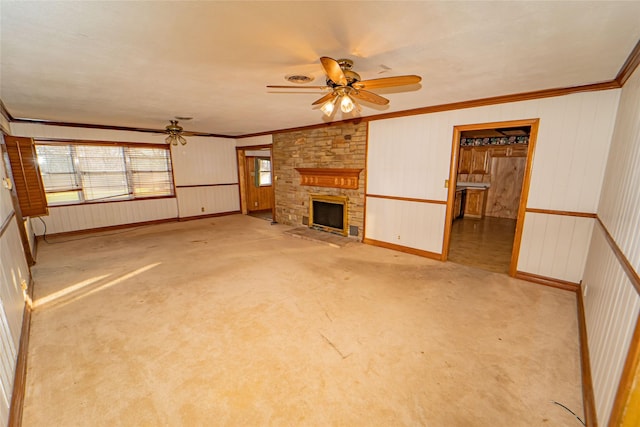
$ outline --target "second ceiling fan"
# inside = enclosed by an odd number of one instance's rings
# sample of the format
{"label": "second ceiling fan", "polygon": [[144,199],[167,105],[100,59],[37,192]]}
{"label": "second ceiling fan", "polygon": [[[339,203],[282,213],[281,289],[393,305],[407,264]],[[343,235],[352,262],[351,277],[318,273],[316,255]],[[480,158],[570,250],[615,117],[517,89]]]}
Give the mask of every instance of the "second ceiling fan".
{"label": "second ceiling fan", "polygon": [[325,89],[330,89],[330,93],[313,102],[312,105],[323,104],[321,109],[327,116],[331,116],[335,111],[338,104],[344,113],[350,113],[357,105],[355,99],[379,105],[387,105],[389,100],[368,90],[415,84],[421,82],[421,77],[416,75],[408,75],[365,80],[361,80],[360,75],[352,70],[353,61],[346,59],[340,59],[336,60],[328,57],[321,57],[320,60],[327,77],[325,86],[293,86],[269,85],[268,88],[287,88],[306,89],[310,88]]}

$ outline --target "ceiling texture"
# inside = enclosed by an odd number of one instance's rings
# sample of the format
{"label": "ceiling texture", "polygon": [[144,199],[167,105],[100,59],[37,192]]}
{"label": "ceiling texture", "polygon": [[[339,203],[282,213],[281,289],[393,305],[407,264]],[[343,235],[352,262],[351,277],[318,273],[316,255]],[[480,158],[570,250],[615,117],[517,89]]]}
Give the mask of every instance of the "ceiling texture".
{"label": "ceiling texture", "polygon": [[269,90],[265,85],[288,85],[285,75],[302,74],[315,78],[308,85],[325,85],[325,77],[319,57],[350,58],[363,80],[412,74],[423,77],[419,85],[373,91],[391,100],[386,107],[363,103],[358,115],[337,113],[333,121],[516,93],[612,81],[640,38],[640,1],[600,1],[426,2],[340,1],[330,2],[208,1],[204,2],[116,1],[43,2],[0,1],[0,98],[13,118],[141,128],[163,129],[175,115],[195,118],[182,124],[186,130],[234,136],[319,124],[326,120],[318,107],[310,104],[326,93],[319,89]]}

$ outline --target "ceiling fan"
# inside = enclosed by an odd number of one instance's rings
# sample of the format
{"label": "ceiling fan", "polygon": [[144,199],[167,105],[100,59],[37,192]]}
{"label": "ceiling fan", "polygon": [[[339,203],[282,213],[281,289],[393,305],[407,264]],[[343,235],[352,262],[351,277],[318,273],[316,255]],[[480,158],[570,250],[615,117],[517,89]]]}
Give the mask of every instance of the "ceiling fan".
{"label": "ceiling fan", "polygon": [[349,113],[355,108],[359,108],[355,100],[368,102],[379,105],[387,105],[389,100],[368,90],[415,84],[421,82],[421,77],[416,75],[408,75],[365,80],[361,80],[360,75],[352,70],[353,61],[349,59],[340,59],[336,60],[328,57],[321,57],[320,61],[327,76],[326,86],[304,86],[268,85],[267,88],[285,88],[306,89],[313,88],[331,91],[311,104],[314,105],[323,104],[321,109],[325,115],[330,116],[336,111],[335,107],[339,104],[342,112]]}
{"label": "ceiling fan", "polygon": [[165,138],[165,142],[172,145],[177,146],[179,142],[182,145],[186,145],[187,142],[183,135],[188,135],[189,133],[184,131],[182,126],[178,125],[178,119],[185,120],[190,120],[192,117],[176,117],[176,120],[170,120],[170,124],[165,127],[165,132],[168,136]]}

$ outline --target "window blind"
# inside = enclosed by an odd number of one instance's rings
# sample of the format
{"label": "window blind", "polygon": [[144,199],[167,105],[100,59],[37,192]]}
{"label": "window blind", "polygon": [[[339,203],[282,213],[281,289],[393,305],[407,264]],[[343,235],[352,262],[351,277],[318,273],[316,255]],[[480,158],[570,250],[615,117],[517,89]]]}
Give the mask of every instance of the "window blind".
{"label": "window blind", "polygon": [[174,196],[174,192],[169,147],[162,145],[144,146],[147,144],[58,142],[48,143],[37,141],[36,146],[42,176],[49,205],[116,201],[152,197]]}

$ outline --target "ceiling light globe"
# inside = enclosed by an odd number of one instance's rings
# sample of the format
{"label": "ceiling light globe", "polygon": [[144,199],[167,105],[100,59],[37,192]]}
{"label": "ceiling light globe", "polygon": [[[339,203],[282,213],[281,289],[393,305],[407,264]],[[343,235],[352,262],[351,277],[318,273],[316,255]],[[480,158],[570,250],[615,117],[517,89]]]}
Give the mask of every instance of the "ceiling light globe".
{"label": "ceiling light globe", "polygon": [[321,111],[327,116],[329,116],[333,113],[335,105],[335,99],[333,100],[328,101],[321,107]]}
{"label": "ceiling light globe", "polygon": [[352,99],[347,95],[344,95],[341,102],[341,109],[343,113],[350,113],[354,108],[354,103]]}

